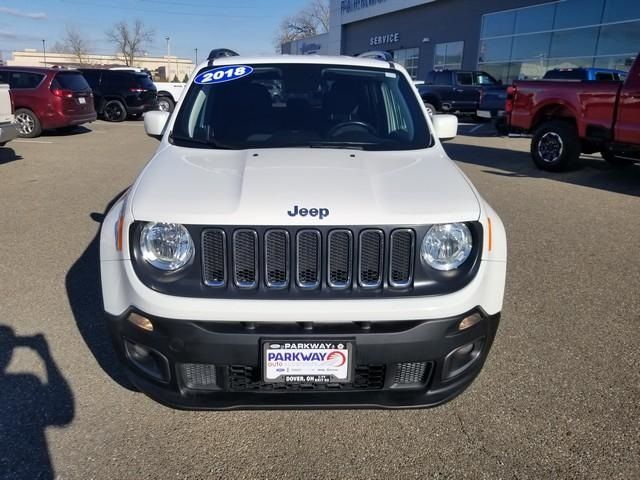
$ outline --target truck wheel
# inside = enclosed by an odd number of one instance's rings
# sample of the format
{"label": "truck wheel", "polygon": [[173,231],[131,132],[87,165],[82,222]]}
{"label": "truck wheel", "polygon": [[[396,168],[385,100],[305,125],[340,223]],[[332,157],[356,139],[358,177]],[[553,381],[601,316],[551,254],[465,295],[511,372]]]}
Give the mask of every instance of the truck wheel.
{"label": "truck wheel", "polygon": [[608,149],[602,149],[601,154],[605,161],[606,161],[612,165],[617,166],[624,166],[632,164],[638,161],[631,158],[626,158],[616,155],[616,153]]}
{"label": "truck wheel", "polygon": [[121,101],[117,100],[108,100],[104,105],[102,114],[104,119],[109,122],[121,122],[125,120],[127,116],[127,112],[125,106]]}
{"label": "truck wheel", "polygon": [[426,109],[428,114],[431,116],[435,115],[437,112],[436,108],[431,104],[426,102],[424,103],[425,109]]}
{"label": "truck wheel", "polygon": [[24,138],[34,138],[39,136],[42,132],[41,124],[38,118],[31,110],[25,109],[18,109],[15,114],[16,121],[18,125],[18,136]]}
{"label": "truck wheel", "polygon": [[172,99],[168,97],[164,96],[160,96],[162,97],[158,97],[157,104],[157,106],[158,110],[167,112],[171,113],[173,111],[174,107],[174,103]]}
{"label": "truck wheel", "polygon": [[556,172],[567,170],[572,164],[578,160],[580,153],[580,144],[577,129],[572,125],[566,122],[557,120],[552,120],[541,125],[536,131],[531,143],[531,154],[534,162],[537,167],[543,170]]}

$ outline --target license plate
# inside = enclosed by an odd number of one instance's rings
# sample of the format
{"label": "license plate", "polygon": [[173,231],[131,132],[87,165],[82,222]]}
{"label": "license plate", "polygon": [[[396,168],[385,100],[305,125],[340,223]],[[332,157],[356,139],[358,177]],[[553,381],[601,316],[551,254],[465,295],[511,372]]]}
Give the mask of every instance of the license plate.
{"label": "license plate", "polygon": [[79,104],[86,104],[86,99],[83,97],[79,97],[78,100]]}
{"label": "license plate", "polygon": [[477,116],[481,118],[485,118],[490,119],[491,117],[491,112],[489,111],[478,110],[476,114]]}
{"label": "license plate", "polygon": [[351,381],[351,367],[353,352],[353,343],[348,341],[298,341],[294,340],[278,341],[263,342],[263,373],[264,381],[270,383],[347,383]]}

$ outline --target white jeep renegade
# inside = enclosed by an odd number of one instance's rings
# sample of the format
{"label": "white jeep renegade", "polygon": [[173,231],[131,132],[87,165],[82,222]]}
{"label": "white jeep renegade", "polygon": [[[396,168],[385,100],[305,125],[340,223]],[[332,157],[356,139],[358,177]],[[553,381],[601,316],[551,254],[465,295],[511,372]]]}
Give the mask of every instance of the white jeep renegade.
{"label": "white jeep renegade", "polygon": [[214,51],[207,62],[198,67],[174,112],[148,112],[145,117],[146,133],[160,139],[158,150],[125,195],[116,202],[103,223],[100,246],[101,276],[105,311],[116,348],[135,386],[158,401],[177,408],[204,409],[302,407],[416,407],[440,405],[463,391],[479,373],[494,339],[502,306],[506,271],[506,236],[501,220],[444,152],[440,140],[456,136],[457,120],[451,115],[428,116],[407,72],[396,63],[366,58],[303,56],[244,58]]}

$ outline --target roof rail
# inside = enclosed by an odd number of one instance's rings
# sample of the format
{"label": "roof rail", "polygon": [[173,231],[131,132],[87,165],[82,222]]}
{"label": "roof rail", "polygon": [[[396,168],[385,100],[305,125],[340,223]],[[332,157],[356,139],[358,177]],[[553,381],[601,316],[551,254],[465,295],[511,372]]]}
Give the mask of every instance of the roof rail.
{"label": "roof rail", "polygon": [[393,61],[393,57],[391,53],[386,51],[367,51],[356,56],[362,58],[366,58],[375,59],[383,61],[391,62]]}
{"label": "roof rail", "polygon": [[220,48],[218,49],[214,49],[209,53],[208,60],[209,66],[211,66],[214,60],[219,58],[235,56],[239,55],[238,53],[232,50],[224,48]]}

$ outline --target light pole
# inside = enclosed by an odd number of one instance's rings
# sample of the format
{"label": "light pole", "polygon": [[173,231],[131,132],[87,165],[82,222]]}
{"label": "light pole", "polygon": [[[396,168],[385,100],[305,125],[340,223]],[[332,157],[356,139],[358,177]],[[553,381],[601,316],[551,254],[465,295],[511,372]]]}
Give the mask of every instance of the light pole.
{"label": "light pole", "polygon": [[195,48],[195,63],[197,67],[198,64],[198,48]]}
{"label": "light pole", "polygon": [[42,39],[43,49],[43,53],[44,67],[48,66],[47,65],[46,54],[46,48],[45,39]]}
{"label": "light pole", "polygon": [[170,54],[170,38],[171,37],[167,36],[165,38],[166,42],[167,54],[167,62],[166,77],[166,81],[171,81],[169,72],[170,66],[170,62],[169,58]]}

